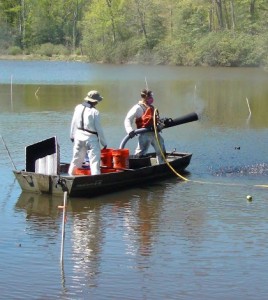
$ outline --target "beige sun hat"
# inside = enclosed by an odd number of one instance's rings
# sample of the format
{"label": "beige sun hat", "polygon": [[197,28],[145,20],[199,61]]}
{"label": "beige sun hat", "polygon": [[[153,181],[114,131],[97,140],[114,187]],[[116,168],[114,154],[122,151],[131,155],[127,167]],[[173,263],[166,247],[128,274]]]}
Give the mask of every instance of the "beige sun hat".
{"label": "beige sun hat", "polygon": [[100,102],[103,98],[99,93],[98,91],[94,90],[90,91],[89,91],[87,95],[84,99],[85,101],[94,102],[92,103]]}

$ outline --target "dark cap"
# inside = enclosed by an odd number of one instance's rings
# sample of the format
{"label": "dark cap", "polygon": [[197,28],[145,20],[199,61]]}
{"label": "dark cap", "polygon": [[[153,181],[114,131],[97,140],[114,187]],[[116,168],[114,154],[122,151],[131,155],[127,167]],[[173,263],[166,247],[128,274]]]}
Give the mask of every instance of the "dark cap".
{"label": "dark cap", "polygon": [[143,89],[141,92],[141,97],[144,98],[151,97],[153,95],[152,91],[147,89]]}

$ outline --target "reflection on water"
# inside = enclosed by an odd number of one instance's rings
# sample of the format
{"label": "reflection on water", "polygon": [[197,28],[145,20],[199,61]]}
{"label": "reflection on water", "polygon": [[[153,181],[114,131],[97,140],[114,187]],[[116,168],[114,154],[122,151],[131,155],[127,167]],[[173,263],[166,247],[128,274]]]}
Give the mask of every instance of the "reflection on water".
{"label": "reflection on water", "polygon": [[[158,235],[165,190],[165,185],[154,184],[150,189],[145,189],[131,190],[135,193],[130,198],[128,191],[94,200],[76,199],[69,199],[67,211],[67,222],[66,226],[72,226],[68,230],[66,237],[72,244],[71,257],[73,265],[73,284],[80,286],[84,284],[89,284],[89,286],[96,286],[96,281],[101,271],[101,264],[102,258],[106,251],[110,251],[117,257],[121,252],[118,242],[113,240],[112,236],[120,235],[125,248],[122,254],[132,258],[138,257],[131,264],[138,264],[134,268],[148,268],[149,261],[145,261],[142,257],[151,256],[153,243],[157,240]],[[27,193],[22,192],[15,206],[16,210],[21,210],[25,211],[28,224],[27,229],[28,234],[34,239],[40,235],[39,231],[43,230],[46,235],[49,231],[50,238],[59,239],[52,233],[56,230],[59,236],[61,213],[58,207],[64,201],[60,198],[51,196]],[[64,284],[65,286],[65,272],[63,268]]]}
{"label": "reflection on water", "polygon": [[22,193],[21,194],[15,206],[15,210],[18,212],[20,211],[24,211],[27,225],[25,229],[26,234],[35,240],[40,238],[40,235],[46,235],[47,241],[45,241],[49,244],[55,243],[61,231],[61,226],[59,222],[59,217],[61,213],[59,209],[58,210],[58,205],[62,205],[62,200],[45,195]]}
{"label": "reflection on water", "polygon": [[[0,192],[2,196],[1,212],[0,264],[5,271],[0,277],[1,297],[5,299],[33,298],[38,299],[108,299],[250,299],[262,299],[266,299],[268,291],[266,279],[267,251],[267,189],[256,188],[257,184],[267,184],[268,165],[267,128],[267,74],[258,69],[202,68],[181,68],[154,66],[111,66],[103,65],[33,62],[0,62],[0,134],[4,136],[8,148],[18,170],[25,166],[25,146],[56,135],[59,141],[61,161],[69,163],[72,153],[72,145],[69,139],[69,129],[74,106],[81,101],[89,89],[97,87],[105,97],[99,105],[104,128],[110,148],[117,148],[125,135],[123,123],[126,112],[138,99],[140,89],[144,87],[146,77],[150,88],[154,91],[156,105],[162,117],[178,117],[193,111],[199,112],[200,121],[162,130],[167,149],[193,153],[187,176],[191,181],[186,183],[173,177],[153,186],[150,182],[143,182],[145,186],[90,199],[68,199],[64,260],[64,269],[59,266],[60,251],[62,211],[57,208],[64,202],[60,197],[22,193],[12,174],[10,161],[5,148],[0,145],[0,163],[1,175]],[[127,144],[132,151],[138,142],[134,139]],[[11,95],[10,76],[11,70],[13,75],[12,100]],[[250,118],[246,98],[248,98],[252,114]],[[247,201],[247,194],[252,196],[252,202]]]}
{"label": "reflection on water", "polygon": [[62,199],[58,197],[54,197],[49,195],[43,194],[38,194],[22,192],[15,206],[16,210],[24,210],[26,214],[26,219],[29,220],[35,218],[44,218],[49,217],[52,219],[57,219],[59,215],[59,211],[58,206],[63,204],[62,203]]}
{"label": "reflection on water", "polygon": [[[11,67],[17,75],[18,81],[14,80],[11,93],[11,85],[9,81],[11,71],[8,71],[8,62],[1,61],[0,65],[2,72],[0,97],[2,113],[12,111],[16,113],[40,111],[72,111],[75,105],[81,101],[90,89],[99,89],[104,96],[104,100],[101,104],[101,110],[105,114],[125,115],[126,111],[139,99],[139,92],[145,85],[145,78],[147,79],[149,86],[154,92],[157,106],[162,114],[167,117],[177,117],[192,111],[198,111],[206,121],[203,126],[226,126],[232,128],[244,125],[249,113],[246,99],[248,99],[252,113],[249,126],[255,128],[266,128],[268,123],[265,113],[268,108],[267,96],[268,92],[267,80],[268,74],[260,69],[196,68],[182,68],[151,66],[116,66],[73,63],[29,62],[10,62]],[[29,75],[36,72],[33,78]],[[59,69],[64,70],[59,74]]]}
{"label": "reflection on water", "polygon": [[[69,199],[67,213],[65,254],[64,267],[61,272],[64,297],[81,297],[85,293],[92,291],[96,299],[101,299],[107,295],[111,298],[125,298],[130,290],[135,290],[135,299],[149,298],[158,299],[158,297],[171,299],[184,298],[186,290],[188,295],[187,299],[191,299],[198,295],[203,299],[212,299],[216,288],[220,294],[216,299],[224,299],[243,294],[244,282],[265,291],[267,290],[257,281],[261,275],[262,263],[265,259],[265,244],[267,224],[265,214],[265,191],[254,190],[253,203],[247,204],[240,187],[229,188],[183,182],[174,179],[145,188],[135,189],[89,200]],[[59,252],[61,215],[56,205],[63,203],[61,198],[36,195],[22,193],[15,206],[17,211],[26,211],[26,221],[33,224],[26,228],[32,242],[41,237],[40,229],[44,237],[49,236],[48,243],[57,243]],[[55,235],[51,223],[57,224],[59,233]],[[225,285],[232,285],[235,289],[227,290]],[[163,284],[163,276],[170,279]],[[250,299],[253,294],[248,288],[248,294]],[[193,278],[197,284],[192,286]],[[236,278],[244,279],[241,283]],[[262,293],[260,299],[265,299]],[[161,287],[159,292],[156,286]]]}

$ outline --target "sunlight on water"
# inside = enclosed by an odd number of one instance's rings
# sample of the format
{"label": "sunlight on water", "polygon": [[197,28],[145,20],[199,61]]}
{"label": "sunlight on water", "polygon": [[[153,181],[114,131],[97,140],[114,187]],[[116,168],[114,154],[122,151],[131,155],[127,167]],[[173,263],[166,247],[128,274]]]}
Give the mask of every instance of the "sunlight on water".
{"label": "sunlight on water", "polygon": [[[3,271],[0,276],[1,299],[125,299],[255,299],[267,299],[268,288],[265,283],[267,259],[267,189],[256,187],[260,184],[267,185],[268,166],[267,127],[268,94],[267,73],[257,69],[203,68],[181,68],[169,67],[92,65],[83,63],[21,62],[0,61],[1,72],[0,77],[0,134],[4,137],[5,145],[0,140],[1,198],[0,204],[1,228],[0,263]],[[62,231],[62,210],[57,207],[62,205],[63,199],[46,195],[22,193],[12,173],[12,160],[18,170],[25,167],[25,147],[38,141],[56,136],[60,146],[61,161],[69,162],[72,155],[72,145],[69,139],[70,123],[74,107],[82,101],[88,90],[97,88],[103,95],[105,100],[98,105],[109,147],[116,149],[126,134],[123,125],[126,112],[138,100],[140,91],[145,85],[145,76],[155,96],[155,104],[163,117],[177,117],[195,111],[200,115],[199,121],[162,131],[167,149],[194,153],[186,177],[191,181],[185,182],[175,177],[155,183],[145,181],[143,186],[91,199],[68,199],[64,254],[64,264],[60,266],[60,254]],[[136,146],[136,139],[127,144],[132,151]],[[250,118],[246,98],[248,98],[252,114]],[[12,98],[10,79],[13,75]]]}

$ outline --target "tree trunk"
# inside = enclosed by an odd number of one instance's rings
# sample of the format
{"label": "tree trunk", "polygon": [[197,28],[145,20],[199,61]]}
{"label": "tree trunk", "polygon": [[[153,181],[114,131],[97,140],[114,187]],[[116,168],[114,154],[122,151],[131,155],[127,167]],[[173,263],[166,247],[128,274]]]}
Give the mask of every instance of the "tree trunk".
{"label": "tree trunk", "polygon": [[20,6],[21,6],[19,21],[20,25],[19,26],[20,38],[20,42],[22,49],[25,49],[25,1],[23,0],[21,0]]}
{"label": "tree trunk", "polygon": [[142,31],[146,41],[147,46],[149,46],[147,34],[146,30],[145,19],[145,13],[142,13],[140,5],[139,0],[135,0],[135,2],[137,6],[138,17],[139,17],[141,25]]}
{"label": "tree trunk", "polygon": [[255,4],[256,0],[250,0],[250,10],[249,8],[251,18],[253,18],[255,13]]}
{"label": "tree trunk", "polygon": [[112,27],[112,37],[114,43],[116,39],[115,25],[115,22],[113,13],[112,8],[112,0],[106,0],[107,5],[109,9],[111,19]]}
{"label": "tree trunk", "polygon": [[173,12],[172,5],[170,5],[170,36],[172,39],[173,35]]}
{"label": "tree trunk", "polygon": [[75,54],[76,44],[76,32],[77,16],[77,11],[74,11],[73,17],[73,21],[72,36],[72,50],[73,54]]}
{"label": "tree trunk", "polygon": [[226,28],[229,29],[230,29],[231,25],[230,27],[230,21],[229,12],[227,8],[227,4],[226,1],[228,0],[223,0],[224,11],[225,15],[226,23]]}
{"label": "tree trunk", "polygon": [[213,6],[211,6],[209,10],[209,30],[210,32],[213,31]]}
{"label": "tree trunk", "polygon": [[225,28],[224,27],[223,16],[222,4],[222,0],[215,0],[216,2],[217,8],[217,12],[218,22],[221,29]]}
{"label": "tree trunk", "polygon": [[231,15],[231,17],[232,29],[235,30],[235,19],[234,4],[234,0],[230,0]]}

